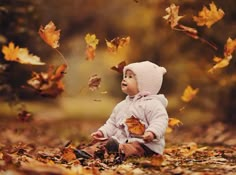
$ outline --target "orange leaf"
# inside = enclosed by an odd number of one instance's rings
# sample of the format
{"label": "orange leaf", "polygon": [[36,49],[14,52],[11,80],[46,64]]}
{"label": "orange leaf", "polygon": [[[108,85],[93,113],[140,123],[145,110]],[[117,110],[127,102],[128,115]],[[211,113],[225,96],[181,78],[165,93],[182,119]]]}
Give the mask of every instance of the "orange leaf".
{"label": "orange leaf", "polygon": [[232,40],[231,38],[228,38],[226,43],[224,47],[224,55],[225,57],[232,56],[232,54],[236,48],[236,39]]}
{"label": "orange leaf", "polygon": [[56,30],[56,28],[55,24],[51,21],[43,28],[43,26],[40,26],[40,28],[38,32],[41,38],[49,45],[53,48],[55,48],[59,47],[59,42],[58,44],[60,37],[60,30]]}
{"label": "orange leaf", "polygon": [[123,69],[126,65],[126,63],[127,62],[123,61],[121,62],[117,65],[116,66],[112,66],[111,69],[117,72],[122,74],[123,73]]}
{"label": "orange leaf", "polygon": [[129,36],[125,38],[124,36],[123,38],[117,37],[115,38],[110,41],[108,41],[106,40],[107,47],[109,52],[114,52],[114,53],[118,51],[119,48],[123,48],[124,46],[128,45],[130,41],[130,37]]}
{"label": "orange leaf", "polygon": [[86,34],[85,39],[87,45],[86,50],[86,59],[89,60],[93,60],[95,57],[95,53],[96,47],[99,42],[99,40],[97,39],[95,34]]}
{"label": "orange leaf", "polygon": [[199,90],[198,88],[194,89],[190,86],[187,86],[185,89],[183,94],[181,98],[184,102],[189,102],[190,101],[195,97]]}
{"label": "orange leaf", "polygon": [[43,96],[50,97],[55,97],[62,93],[64,90],[64,85],[61,79],[63,78],[64,72],[66,68],[66,65],[62,64],[64,65],[60,65],[54,72],[54,68],[52,66],[50,67],[49,68],[48,72],[43,72],[39,73],[33,72],[32,77],[31,79],[26,82],[41,95]]}
{"label": "orange leaf", "polygon": [[76,156],[74,152],[74,149],[70,147],[67,147],[63,149],[62,152],[62,159],[68,162],[69,162],[76,159]]}
{"label": "orange leaf", "polygon": [[18,62],[22,64],[40,65],[44,65],[46,63],[41,62],[39,57],[31,54],[29,54],[29,52],[27,48],[19,48],[17,45],[16,48],[13,42],[10,42],[8,48],[7,46],[3,46],[2,51],[4,55],[4,58],[8,61],[13,61]]}
{"label": "orange leaf", "polygon": [[90,90],[93,91],[97,90],[100,86],[101,80],[100,76],[99,78],[97,74],[94,74],[96,75],[92,75],[89,79],[88,84]]}
{"label": "orange leaf", "polygon": [[125,124],[127,125],[128,129],[129,132],[134,135],[138,136],[142,136],[144,134],[145,130],[145,126],[144,124],[140,122],[140,120],[132,115],[132,116],[126,119]]}
{"label": "orange leaf", "polygon": [[95,50],[92,46],[88,45],[86,48],[86,53],[85,51],[86,55],[86,59],[89,60],[94,60],[95,56]]}
{"label": "orange leaf", "polygon": [[180,126],[178,125],[183,124],[181,121],[175,118],[169,118],[168,122],[168,126],[172,127],[176,126]]}
{"label": "orange leaf", "polygon": [[204,6],[202,10],[198,13],[198,16],[194,16],[193,18],[195,22],[196,22],[198,26],[202,26],[206,25],[209,28],[216,22],[223,18],[224,14],[224,11],[221,9],[217,10],[217,8],[213,1],[209,6],[210,6],[210,9],[206,9],[208,8]]}
{"label": "orange leaf", "polygon": [[166,16],[162,17],[170,24],[171,28],[173,28],[178,25],[178,21],[182,18],[184,17],[182,16],[180,16],[178,15],[179,11],[179,6],[174,5],[176,4],[171,4],[170,7],[169,7],[164,10],[168,13]]}
{"label": "orange leaf", "polygon": [[4,55],[5,60],[9,61],[13,61],[17,60],[18,56],[19,48],[17,45],[16,48],[13,42],[10,42],[8,48],[7,46],[3,46],[2,48],[2,52]]}

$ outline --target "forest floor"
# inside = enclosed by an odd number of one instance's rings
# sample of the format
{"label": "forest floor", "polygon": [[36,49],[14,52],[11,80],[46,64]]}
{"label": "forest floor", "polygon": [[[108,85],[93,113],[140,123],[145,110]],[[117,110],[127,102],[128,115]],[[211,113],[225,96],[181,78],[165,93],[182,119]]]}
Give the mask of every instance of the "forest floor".
{"label": "forest floor", "polygon": [[39,175],[71,175],[84,174],[107,175],[122,174],[126,175],[157,174],[178,174],[209,175],[236,174],[236,139],[235,134],[236,129],[228,125],[218,122],[213,123],[203,126],[185,127],[184,125],[177,128],[171,133],[166,135],[166,148],[163,156],[159,156],[148,158],[131,158],[126,160],[120,164],[114,163],[114,156],[106,157],[102,160],[98,159],[94,160],[89,160],[77,159],[73,151],[80,146],[89,143],[89,137],[90,133],[96,130],[104,121],[100,121],[73,119],[36,119],[26,122],[22,122],[15,118],[1,117],[0,126],[0,175],[24,175],[28,174]]}

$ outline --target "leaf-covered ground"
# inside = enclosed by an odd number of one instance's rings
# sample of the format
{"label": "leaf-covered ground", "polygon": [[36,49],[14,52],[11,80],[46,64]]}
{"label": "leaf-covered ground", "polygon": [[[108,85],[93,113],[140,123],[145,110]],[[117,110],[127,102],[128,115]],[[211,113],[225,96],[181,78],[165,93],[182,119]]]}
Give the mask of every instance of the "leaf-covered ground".
{"label": "leaf-covered ground", "polygon": [[79,159],[75,159],[74,154],[70,154],[70,149],[89,143],[89,133],[97,129],[103,122],[79,120],[72,119],[66,120],[54,120],[50,118],[42,120],[36,119],[30,122],[21,122],[15,119],[1,117],[0,126],[0,174],[25,175],[25,174],[62,175],[92,174],[99,175],[128,174],[182,174],[209,175],[216,174],[236,174],[236,140],[234,134],[236,129],[221,123],[215,123],[210,125],[187,128],[183,126],[177,129],[172,133],[167,135],[167,144],[163,158],[159,157],[134,159],[129,159],[120,164],[115,164],[112,157],[102,160],[92,160],[86,161]]}

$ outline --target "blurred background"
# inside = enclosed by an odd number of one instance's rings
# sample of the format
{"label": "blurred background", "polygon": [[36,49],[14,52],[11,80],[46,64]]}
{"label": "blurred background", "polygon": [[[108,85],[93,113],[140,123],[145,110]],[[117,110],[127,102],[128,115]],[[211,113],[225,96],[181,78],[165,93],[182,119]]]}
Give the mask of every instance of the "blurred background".
{"label": "blurred background", "polygon": [[[224,0],[214,0],[217,7],[223,9],[225,16],[210,28],[197,26],[192,17],[197,15],[204,5],[208,7],[211,0],[200,1],[184,0],[127,0],[123,1],[117,0],[47,0],[0,0],[0,48],[12,41],[18,46],[28,48],[30,52],[38,56],[47,64],[43,66],[23,65],[11,62],[6,62],[3,58],[3,54],[0,55],[0,121],[4,116],[11,117],[17,116],[17,106],[24,104],[28,111],[32,112],[36,118],[40,116],[48,119],[63,118],[72,118],[98,120],[103,120],[107,119],[115,105],[126,97],[120,90],[120,83],[122,75],[110,69],[122,61],[129,63],[146,60],[152,61],[166,68],[168,72],[165,76],[161,92],[169,99],[168,112],[170,117],[178,118],[186,125],[196,125],[196,122],[207,123],[217,120],[232,123],[236,123],[236,93],[235,70],[236,63],[234,54],[229,66],[210,75],[208,71],[214,64],[212,60],[214,56],[223,56],[224,45],[229,37],[236,39],[236,25],[235,12],[236,1]],[[53,21],[57,28],[61,30],[60,45],[59,49],[68,61],[69,66],[63,79],[65,90],[61,95],[55,98],[46,98],[36,94],[28,89],[22,88],[30,77],[32,71],[38,72],[47,70],[49,65],[57,66],[63,63],[58,53],[45,43],[37,33],[41,25],[45,26],[49,21]],[[181,32],[172,30],[163,18],[166,14],[165,10],[172,2],[180,6],[179,16],[185,15],[180,24],[195,28],[199,31],[199,35],[209,41],[214,43],[219,47],[217,51],[205,43],[191,38]],[[84,38],[87,33],[95,34],[99,40],[94,61],[88,61],[85,56],[86,44]],[[110,40],[118,36],[123,37],[131,36],[131,40],[129,45],[118,50],[116,54],[107,52],[105,39]],[[184,90],[188,85],[200,89],[197,95],[188,105],[180,100]],[[98,75],[102,78],[100,88],[93,92],[88,89],[88,78],[94,74]],[[185,106],[182,112],[178,111]],[[7,64],[7,69],[3,68]]]}

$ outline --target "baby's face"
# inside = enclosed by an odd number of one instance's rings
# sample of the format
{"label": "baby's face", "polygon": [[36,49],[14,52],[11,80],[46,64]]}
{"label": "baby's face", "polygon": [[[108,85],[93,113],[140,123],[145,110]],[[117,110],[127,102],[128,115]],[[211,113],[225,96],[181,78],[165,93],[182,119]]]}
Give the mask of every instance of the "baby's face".
{"label": "baby's face", "polygon": [[121,83],[121,90],[126,94],[130,96],[134,96],[135,95],[139,92],[138,87],[137,81],[135,75],[131,70],[127,70],[125,74]]}

